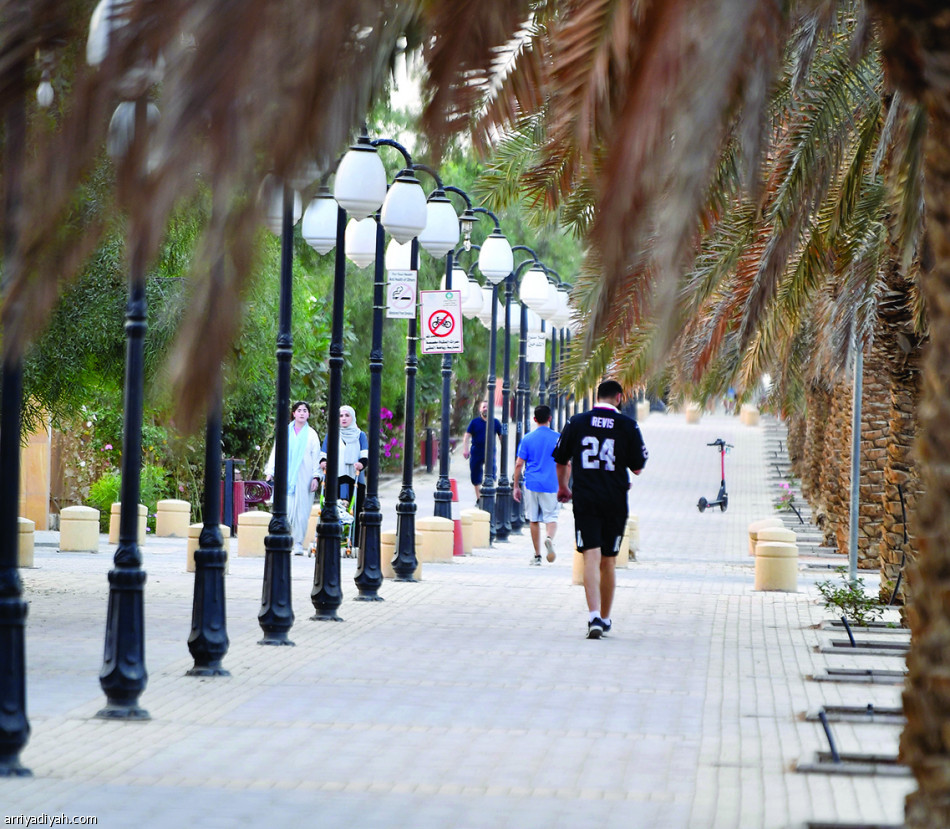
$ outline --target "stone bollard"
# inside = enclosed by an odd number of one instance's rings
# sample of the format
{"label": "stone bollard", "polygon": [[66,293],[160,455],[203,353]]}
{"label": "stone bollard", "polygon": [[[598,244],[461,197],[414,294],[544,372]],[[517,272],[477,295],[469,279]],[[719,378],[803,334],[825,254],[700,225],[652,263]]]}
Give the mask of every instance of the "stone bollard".
{"label": "stone bollard", "polygon": [[18,568],[32,568],[34,564],[35,522],[29,519],[22,517],[18,517]]}
{"label": "stone bollard", "polygon": [[473,518],[468,511],[463,511],[460,516],[462,532],[463,555],[471,555],[474,545],[474,533]]}
{"label": "stone bollard", "polygon": [[636,418],[639,423],[646,420],[650,413],[650,405],[649,401],[638,401],[636,409]]}
{"label": "stone bollard", "polygon": [[584,585],[584,555],[575,549],[574,551],[572,565],[572,585]]}
{"label": "stone bollard", "polygon": [[272,515],[264,511],[250,511],[239,514],[238,519],[238,557],[265,557],[265,552],[264,540],[268,534],[268,528]]}
{"label": "stone bollard", "polygon": [[751,426],[758,426],[760,417],[759,409],[755,406],[750,404],[742,404],[740,411],[740,420],[744,425]]}
{"label": "stone bollard", "polygon": [[789,530],[774,528],[760,530],[756,545],[754,589],[758,591],[774,591],[797,592],[798,560],[798,549],[795,543],[795,533]]}
{"label": "stone bollard", "polygon": [[[196,567],[194,555],[199,545],[199,540],[200,534],[204,526],[202,523],[189,524],[186,551],[186,572],[195,572]],[[224,547],[225,551],[229,552],[230,528],[223,524],[219,526],[224,542]],[[225,562],[225,573],[229,573],[230,554]]]}
{"label": "stone bollard", "polygon": [[[109,536],[109,542],[112,544],[117,544],[119,540],[119,530],[121,507],[121,503],[116,502],[111,505]],[[138,535],[137,542],[140,546],[145,543],[147,526],[147,506],[143,504],[138,504]]]}
{"label": "stone bollard", "polygon": [[[316,550],[316,536],[318,524],[320,519],[321,509],[319,502],[315,502],[311,509],[305,539],[304,545],[307,552],[315,554]],[[346,528],[343,527],[344,536],[341,540],[341,545],[345,548],[345,538]]]}
{"label": "stone bollard", "polygon": [[[397,531],[381,531],[380,544],[381,570],[384,578],[392,579],[396,577],[392,565],[392,559],[396,556]],[[417,567],[413,575],[414,579],[422,581],[422,561],[418,553],[418,543],[417,546]]]}
{"label": "stone bollard", "polygon": [[748,526],[748,534],[749,538],[748,547],[748,552],[750,556],[755,556],[755,548],[758,538],[758,533],[762,530],[774,528],[784,528],[784,523],[777,517],[762,519],[752,522]]}
{"label": "stone bollard", "polygon": [[62,509],[60,513],[60,552],[99,552],[99,510],[84,506],[70,506]]}
{"label": "stone bollard", "polygon": [[176,499],[166,499],[157,501],[156,524],[155,536],[160,537],[169,537],[186,538],[190,537],[190,517],[191,507],[189,502]]}
{"label": "stone bollard", "polygon": [[685,418],[687,424],[697,424],[701,422],[702,410],[698,403],[688,402],[685,406]]}
{"label": "stone bollard", "polygon": [[431,562],[451,561],[453,557],[454,545],[454,524],[451,519],[433,516],[416,519],[417,558],[421,561]]}
{"label": "stone bollard", "polygon": [[490,514],[486,511],[476,508],[463,511],[463,514],[468,513],[472,517],[473,548],[484,547],[490,547]]}
{"label": "stone bollard", "polygon": [[621,550],[627,553],[628,560],[636,561],[636,554],[640,546],[640,540],[638,516],[631,513],[628,517],[625,534],[626,532],[627,546]]}
{"label": "stone bollard", "polygon": [[625,569],[628,567],[629,555],[629,539],[626,527],[624,533],[621,539],[620,546],[616,557],[615,568],[620,569]]}

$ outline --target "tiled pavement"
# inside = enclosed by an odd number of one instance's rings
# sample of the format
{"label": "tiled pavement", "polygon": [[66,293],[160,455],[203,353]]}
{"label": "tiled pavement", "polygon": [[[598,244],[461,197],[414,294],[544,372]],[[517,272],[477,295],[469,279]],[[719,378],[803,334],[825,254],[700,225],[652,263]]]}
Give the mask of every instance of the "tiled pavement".
{"label": "tiled pavement", "polygon": [[[0,780],[0,816],[90,815],[103,827],[252,826],[404,827],[672,827],[802,827],[807,820],[899,824],[910,778],[797,773],[794,766],[828,747],[821,727],[801,715],[824,704],[898,706],[899,686],[816,682],[807,678],[830,667],[901,668],[902,659],[818,653],[828,634],[814,626],[830,616],[816,601],[815,582],[830,574],[801,566],[798,594],[755,592],[745,526],[773,513],[765,426],[745,427],[735,418],[705,415],[700,425],[687,425],[681,415],[651,415],[641,426],[652,457],[630,496],[642,530],[638,560],[619,572],[613,633],[602,641],[587,641],[582,588],[571,585],[571,512],[562,511],[555,564],[530,567],[528,533],[449,564],[424,564],[423,582],[383,584],[381,603],[355,603],[354,561],[343,559],[344,623],[310,621],[313,559],[293,558],[294,648],[257,645],[263,559],[232,558],[227,584],[230,678],[186,678],[193,577],[185,572],[184,541],[149,538],[145,546],[148,686],[140,701],[151,721],[122,723],[94,719],[105,700],[98,685],[111,554],[105,538],[100,555],[59,553],[55,534],[39,533],[35,568],[22,572],[30,608],[27,633],[28,709],[33,732],[21,759],[35,777]],[[834,735],[842,751],[895,754],[899,726],[834,724]],[[719,480],[718,455],[705,444],[718,436],[736,445],[727,457],[728,511],[698,514],[696,500],[715,496]],[[416,480],[419,515],[431,515],[434,474]],[[398,480],[383,486],[385,528],[393,524]],[[473,503],[471,487],[460,479],[462,508]]]}

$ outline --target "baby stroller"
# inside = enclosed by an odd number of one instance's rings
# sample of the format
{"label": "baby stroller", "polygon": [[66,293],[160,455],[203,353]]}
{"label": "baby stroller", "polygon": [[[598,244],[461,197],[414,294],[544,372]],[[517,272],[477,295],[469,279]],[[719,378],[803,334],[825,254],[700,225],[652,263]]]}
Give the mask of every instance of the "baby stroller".
{"label": "baby stroller", "polygon": [[[354,539],[356,525],[354,507],[356,491],[356,486],[351,484],[349,498],[345,500],[339,497],[337,501],[337,511],[342,527],[341,550],[343,557],[350,558],[354,557],[355,537]],[[319,487],[319,504],[321,512],[325,501],[324,494],[324,481],[320,478]],[[316,556],[317,543],[315,538],[309,548],[308,557]]]}

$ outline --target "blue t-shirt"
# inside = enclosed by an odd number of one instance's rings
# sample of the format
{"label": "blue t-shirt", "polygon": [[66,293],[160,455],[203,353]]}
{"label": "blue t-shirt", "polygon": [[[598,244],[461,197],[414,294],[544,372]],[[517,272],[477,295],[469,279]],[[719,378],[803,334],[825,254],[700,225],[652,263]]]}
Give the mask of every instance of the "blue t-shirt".
{"label": "blue t-shirt", "polygon": [[525,436],[519,444],[517,456],[525,461],[524,474],[524,487],[534,492],[552,493],[558,490],[557,472],[553,452],[559,438],[559,434],[546,425],[540,425]]}
{"label": "blue t-shirt", "polygon": [[[475,463],[484,462],[486,445],[486,428],[487,420],[479,416],[472,419],[466,431],[472,435],[472,443],[470,451],[470,462]],[[502,430],[501,423],[496,417],[494,420],[496,436],[501,436]]]}

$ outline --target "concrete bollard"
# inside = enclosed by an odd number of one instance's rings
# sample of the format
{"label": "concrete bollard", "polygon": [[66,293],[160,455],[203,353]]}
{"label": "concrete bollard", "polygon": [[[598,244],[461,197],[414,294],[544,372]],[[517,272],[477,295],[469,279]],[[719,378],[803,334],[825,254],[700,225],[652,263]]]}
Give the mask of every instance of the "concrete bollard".
{"label": "concrete bollard", "polygon": [[418,560],[427,562],[448,561],[453,560],[454,540],[454,524],[451,519],[433,516],[416,519],[416,550]]}
{"label": "concrete bollard", "polygon": [[490,514],[486,511],[477,508],[463,511],[463,514],[468,513],[472,518],[473,544],[473,548],[484,547],[490,547]]}
{"label": "concrete bollard", "polygon": [[[316,534],[321,512],[321,507],[318,501],[315,501],[311,509],[304,544],[308,552],[315,554],[316,550]],[[345,548],[345,541],[341,538],[341,543]],[[345,535],[346,529],[344,526],[343,530]]]}
{"label": "concrete bollard", "polygon": [[84,506],[70,506],[62,509],[60,513],[60,551],[67,552],[99,552],[99,510]]}
{"label": "concrete bollard", "polygon": [[584,585],[584,555],[575,549],[572,562],[572,585]]}
{"label": "concrete bollard", "polygon": [[[194,555],[199,545],[199,540],[200,534],[204,526],[202,523],[189,524],[186,551],[186,572],[195,572],[196,567]],[[219,528],[223,537],[225,550],[229,552],[230,527],[222,524]],[[229,573],[230,555],[225,563],[225,573]]]}
{"label": "concrete bollard", "polygon": [[[109,535],[109,540],[110,544],[117,544],[119,540],[119,531],[121,507],[121,503],[116,502],[111,505]],[[138,504],[138,536],[137,541],[140,546],[145,543],[147,526],[147,506],[143,504]]]}
{"label": "concrete bollard", "polygon": [[620,569],[625,569],[628,567],[629,555],[629,539],[627,530],[625,527],[625,532],[621,539],[620,546],[615,563],[615,568]]}
{"label": "concrete bollard", "polygon": [[166,499],[157,501],[156,522],[156,529],[155,536],[160,537],[169,537],[186,538],[190,537],[190,520],[191,506],[189,502],[177,499]]}
{"label": "concrete bollard", "polygon": [[34,564],[35,530],[35,522],[29,519],[22,517],[18,517],[18,567],[23,568],[32,568]]}
{"label": "concrete bollard", "polygon": [[787,540],[790,535],[794,538],[794,532],[782,529],[765,529],[759,532],[759,539],[756,544],[754,589],[758,591],[772,591],[797,592],[798,560],[798,548],[794,542]]}
{"label": "concrete bollard", "polygon": [[468,511],[463,511],[460,516],[462,535],[463,555],[469,555],[472,553],[474,545],[474,533],[473,518]]}
{"label": "concrete bollard", "polygon": [[760,415],[759,410],[756,406],[749,404],[742,404],[740,411],[740,421],[745,425],[754,427],[759,425]]}
{"label": "concrete bollard", "polygon": [[697,424],[701,422],[702,410],[698,403],[688,402],[685,406],[685,416],[687,424]]}
{"label": "concrete bollard", "polygon": [[636,418],[639,423],[646,420],[650,413],[650,405],[649,401],[640,401],[637,403],[636,414]]}
{"label": "concrete bollard", "polygon": [[272,515],[264,511],[250,511],[239,514],[238,519],[238,557],[265,557],[264,541],[268,533],[268,528]]}
{"label": "concrete bollard", "polygon": [[[392,560],[396,555],[397,531],[382,531],[380,544],[381,570],[384,578],[392,579],[396,577],[392,565]],[[417,580],[422,580],[422,561],[418,554],[418,543],[417,545],[417,567],[412,576]]]}
{"label": "concrete bollard", "polygon": [[762,530],[774,528],[784,528],[784,524],[778,517],[762,519],[752,522],[748,526],[748,534],[749,538],[748,545],[748,552],[750,556],[755,556],[755,548],[758,538],[758,533]]}
{"label": "concrete bollard", "polygon": [[623,548],[627,554],[628,560],[636,561],[636,555],[640,546],[640,540],[638,516],[634,514],[628,515],[626,527],[627,548]]}

